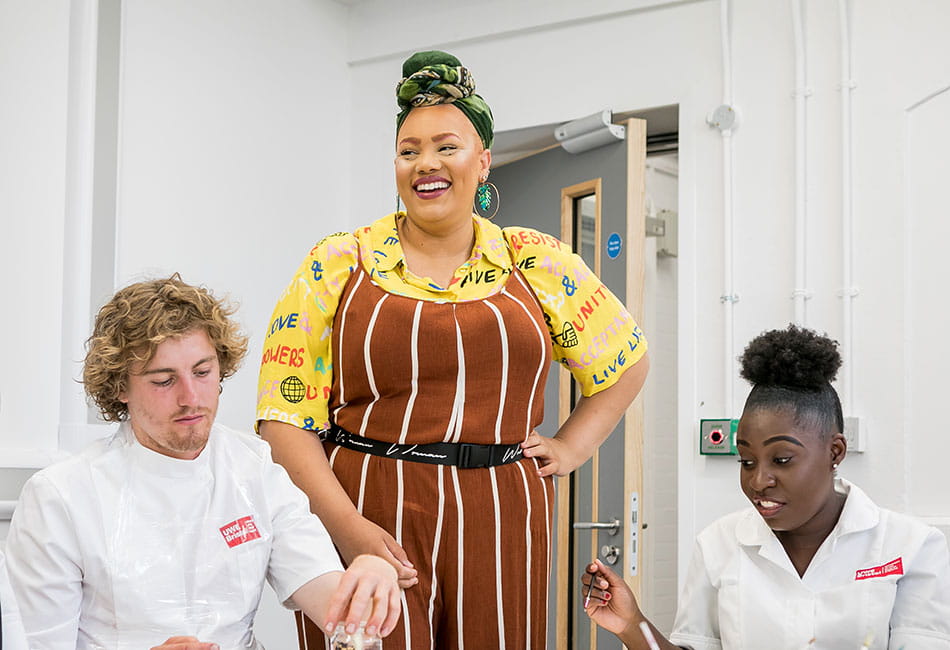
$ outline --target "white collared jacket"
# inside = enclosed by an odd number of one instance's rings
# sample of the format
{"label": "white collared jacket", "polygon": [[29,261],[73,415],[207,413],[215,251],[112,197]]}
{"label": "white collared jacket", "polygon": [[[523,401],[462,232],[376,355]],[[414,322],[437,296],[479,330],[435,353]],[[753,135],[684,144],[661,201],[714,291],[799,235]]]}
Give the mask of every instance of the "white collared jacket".
{"label": "white collared jacket", "polygon": [[840,478],[835,488],[848,496],[837,525],[822,544],[801,578],[777,538],[753,507],[734,513],[715,521],[699,535],[680,601],[670,641],[677,645],[695,650],[859,650],[867,639],[870,648],[880,650],[950,650],[950,561],[947,540],[939,531],[912,518],[877,507],[860,488]]}
{"label": "white collared jacket", "polygon": [[113,437],[93,444],[82,453],[39,471],[26,483],[12,521],[6,548],[10,576],[31,650],[139,650],[157,645],[173,635],[192,635],[227,650],[260,647],[251,629],[266,579],[286,606],[293,608],[292,594],[305,583],[327,572],[343,570],[323,523],[310,512],[306,496],[293,484],[284,469],[272,461],[269,444],[257,438],[214,423],[207,446],[195,460],[179,460],[153,452],[138,443],[126,422]]}

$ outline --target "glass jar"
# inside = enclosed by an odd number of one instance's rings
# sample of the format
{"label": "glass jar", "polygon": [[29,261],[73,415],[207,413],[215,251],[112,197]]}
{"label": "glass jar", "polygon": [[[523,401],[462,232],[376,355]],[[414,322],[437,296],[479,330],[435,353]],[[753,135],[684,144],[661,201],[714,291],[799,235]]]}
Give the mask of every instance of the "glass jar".
{"label": "glass jar", "polygon": [[330,641],[330,646],[331,650],[382,650],[382,642],[379,636],[375,635],[370,635],[365,632],[364,624],[360,624],[358,630],[351,634],[345,631],[345,627],[343,623],[339,623],[336,627],[333,635]]}

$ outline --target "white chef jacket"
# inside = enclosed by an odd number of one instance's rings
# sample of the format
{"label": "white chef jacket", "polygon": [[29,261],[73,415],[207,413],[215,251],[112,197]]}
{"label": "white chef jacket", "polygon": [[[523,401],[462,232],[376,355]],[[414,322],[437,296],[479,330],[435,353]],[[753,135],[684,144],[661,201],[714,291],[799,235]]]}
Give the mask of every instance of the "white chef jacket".
{"label": "white chef jacket", "polygon": [[913,519],[878,507],[855,485],[838,478],[835,489],[848,495],[839,521],[819,549],[801,578],[777,538],[754,508],[730,514],[713,523],[699,535],[676,616],[671,643],[696,650],[718,649],[737,650],[858,650],[870,632],[873,636],[872,649],[937,650],[950,648],[950,559],[946,539],[938,530]]}
{"label": "white chef jacket", "polygon": [[28,650],[25,634],[19,612],[8,577],[3,553],[0,553],[0,628],[2,635],[2,650]]}
{"label": "white chef jacket", "polygon": [[293,608],[290,597],[300,586],[329,571],[343,570],[329,536],[319,519],[310,513],[306,496],[292,484],[284,469],[272,461],[269,446],[261,439],[214,424],[206,447],[194,461],[179,460],[153,452],[137,442],[128,423],[123,423],[113,437],[97,442],[78,455],[40,471],[25,484],[7,539],[8,567],[32,650],[96,649],[135,650],[152,647],[174,635],[189,635],[230,648],[260,648],[251,629],[266,578],[286,607]]}

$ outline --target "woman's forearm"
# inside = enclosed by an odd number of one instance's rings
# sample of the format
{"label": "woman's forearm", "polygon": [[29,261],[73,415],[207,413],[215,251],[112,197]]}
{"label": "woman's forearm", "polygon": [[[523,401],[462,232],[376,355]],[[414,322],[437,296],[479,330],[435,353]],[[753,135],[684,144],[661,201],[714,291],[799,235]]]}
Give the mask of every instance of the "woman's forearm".
{"label": "woman's forearm", "polygon": [[275,421],[262,421],[259,426],[261,437],[270,444],[274,461],[286,468],[291,480],[308,496],[311,511],[318,515],[334,540],[359,513],[331,469],[321,441],[315,434],[286,423]]}
{"label": "woman's forearm", "polygon": [[608,388],[589,397],[582,397],[556,434],[555,438],[566,444],[578,460],[577,467],[591,457],[596,450],[610,434],[629,406],[640,392],[645,382],[649,368],[649,356],[645,354],[635,365],[622,374],[616,383]]}

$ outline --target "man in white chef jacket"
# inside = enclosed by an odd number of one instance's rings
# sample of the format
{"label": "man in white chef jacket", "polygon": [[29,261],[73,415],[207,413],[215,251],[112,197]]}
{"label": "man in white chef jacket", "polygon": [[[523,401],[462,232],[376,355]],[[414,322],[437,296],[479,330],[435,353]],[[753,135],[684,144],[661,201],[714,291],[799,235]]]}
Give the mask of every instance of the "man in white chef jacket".
{"label": "man in white chef jacket", "polygon": [[11,524],[6,549],[10,578],[32,650],[157,648],[168,649],[260,648],[251,629],[266,578],[286,607],[301,609],[322,627],[361,622],[384,636],[395,626],[399,613],[399,592],[393,567],[376,556],[359,556],[344,573],[327,532],[282,467],[272,461],[268,445],[256,437],[214,423],[222,381],[235,372],[246,351],[246,340],[229,317],[234,312],[205,289],[185,284],[177,275],[167,279],[136,283],[119,291],[100,311],[86,349],[84,387],[106,420],[121,422],[117,433],[75,456],[36,473],[25,486]]}

